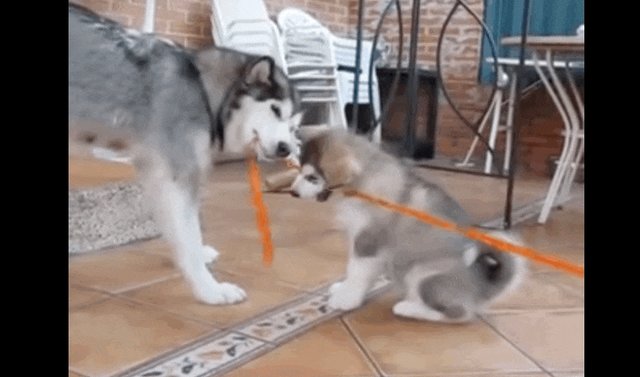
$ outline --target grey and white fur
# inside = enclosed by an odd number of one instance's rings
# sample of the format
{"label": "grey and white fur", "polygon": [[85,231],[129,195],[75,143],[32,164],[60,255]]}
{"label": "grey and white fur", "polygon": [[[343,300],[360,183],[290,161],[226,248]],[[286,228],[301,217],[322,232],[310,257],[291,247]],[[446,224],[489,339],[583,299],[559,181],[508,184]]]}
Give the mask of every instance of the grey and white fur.
{"label": "grey and white fur", "polygon": [[[329,305],[340,310],[351,310],[361,305],[369,288],[378,276],[384,273],[402,288],[404,298],[393,306],[395,315],[417,319],[447,322],[464,322],[472,320],[483,308],[517,286],[525,270],[523,258],[492,249],[484,244],[467,239],[458,234],[436,228],[414,219],[355,198],[345,197],[339,199],[337,217],[347,233],[349,245],[349,258],[345,280],[331,286]],[[439,186],[414,174],[408,166],[364,139],[341,130],[334,130],[307,141],[302,147],[301,172],[290,187],[294,196],[326,201],[333,187],[342,186],[378,196],[397,203],[436,215],[462,225],[471,225],[470,218],[461,206]],[[502,232],[493,234],[514,241],[515,237]]]}
{"label": "grey and white fur", "polygon": [[197,299],[209,304],[228,304],[243,300],[247,294],[239,287],[229,283],[218,282],[205,265],[217,258],[218,252],[212,247],[203,245],[199,217],[199,192],[218,150],[235,154],[253,152],[263,159],[282,158],[299,151],[295,133],[300,121],[295,94],[284,74],[269,57],[253,56],[226,49],[208,48],[197,51],[188,50],[170,41],[124,27],[83,7],[69,4],[69,123],[70,153],[87,146],[98,146],[127,151],[132,158],[157,223],[175,250],[176,261]]}

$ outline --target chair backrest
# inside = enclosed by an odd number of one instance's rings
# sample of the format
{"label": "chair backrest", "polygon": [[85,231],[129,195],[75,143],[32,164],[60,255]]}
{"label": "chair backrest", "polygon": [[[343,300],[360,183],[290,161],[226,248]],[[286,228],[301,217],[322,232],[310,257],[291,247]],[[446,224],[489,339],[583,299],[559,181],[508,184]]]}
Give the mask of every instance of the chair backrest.
{"label": "chair backrest", "polygon": [[212,0],[212,4],[211,9],[217,25],[219,25],[224,33],[234,22],[243,21],[259,21],[257,20],[270,21],[267,9],[263,0]]}
{"label": "chair backrest", "polygon": [[278,15],[277,19],[278,25],[283,32],[285,32],[289,29],[294,28],[325,28],[322,24],[311,15],[297,8],[289,7],[282,10]]}
{"label": "chair backrest", "polygon": [[269,18],[267,8],[262,0],[212,0],[212,13],[211,17],[213,37],[216,45],[227,47],[251,54],[272,56],[279,67],[286,71],[283,48],[278,28],[274,22]]}
{"label": "chair backrest", "polygon": [[[338,37],[332,35],[332,43],[337,64],[342,66],[351,67],[355,67],[355,63],[357,42],[355,39],[350,39]],[[366,79],[361,76],[364,74],[366,78],[368,74],[371,52],[373,46],[371,41],[362,40],[361,45],[361,56],[360,60],[361,80]]]}

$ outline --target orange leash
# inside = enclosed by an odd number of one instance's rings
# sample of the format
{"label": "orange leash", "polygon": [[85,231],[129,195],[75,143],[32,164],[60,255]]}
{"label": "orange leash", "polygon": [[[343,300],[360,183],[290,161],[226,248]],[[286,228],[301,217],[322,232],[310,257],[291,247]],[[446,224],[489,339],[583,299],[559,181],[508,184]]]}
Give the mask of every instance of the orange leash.
{"label": "orange leash", "polygon": [[509,252],[517,254],[534,261],[569,273],[584,278],[584,267],[577,265],[565,260],[538,252],[534,249],[514,244],[508,242],[471,228],[462,227],[450,221],[414,209],[390,202],[384,199],[353,190],[344,190],[343,195],[350,197],[354,197],[377,205],[395,212],[418,219],[423,222],[445,230],[459,233],[468,238],[482,242],[504,252]]}
{"label": "orange leash", "polygon": [[259,168],[255,157],[247,157],[248,170],[248,174],[251,192],[252,202],[256,211],[256,220],[259,231],[261,235],[263,248],[263,264],[267,266],[271,266],[273,259],[273,247],[267,209],[263,199],[261,188],[261,180]]}

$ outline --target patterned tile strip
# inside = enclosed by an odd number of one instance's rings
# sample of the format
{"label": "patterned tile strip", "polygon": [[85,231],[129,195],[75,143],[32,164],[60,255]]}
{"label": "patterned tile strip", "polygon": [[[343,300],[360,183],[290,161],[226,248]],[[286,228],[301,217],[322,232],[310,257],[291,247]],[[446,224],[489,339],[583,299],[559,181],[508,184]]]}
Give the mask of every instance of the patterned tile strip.
{"label": "patterned tile strip", "polygon": [[207,376],[225,366],[229,366],[240,357],[248,357],[253,354],[265,351],[273,346],[261,341],[233,331],[214,335],[170,354],[150,362],[131,371],[121,374],[121,376],[150,377]]}
{"label": "patterned tile strip", "polygon": [[[247,362],[281,344],[285,341],[304,332],[310,327],[339,315],[341,311],[331,309],[328,305],[328,287],[324,287],[315,292],[283,305],[279,310],[273,310],[235,327],[230,331],[214,334],[169,354],[155,359],[119,375],[123,377],[179,377],[186,376],[193,377],[218,375]],[[389,287],[389,281],[381,276],[368,293],[368,298],[377,295]]]}

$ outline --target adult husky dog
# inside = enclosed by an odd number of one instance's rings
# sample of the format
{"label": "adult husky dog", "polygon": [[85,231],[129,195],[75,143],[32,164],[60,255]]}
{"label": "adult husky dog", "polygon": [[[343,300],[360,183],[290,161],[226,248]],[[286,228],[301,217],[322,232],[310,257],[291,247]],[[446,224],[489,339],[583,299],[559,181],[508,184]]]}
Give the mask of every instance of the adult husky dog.
{"label": "adult husky dog", "polygon": [[[404,299],[394,305],[393,311],[396,315],[433,321],[460,322],[471,320],[478,311],[516,285],[524,270],[523,260],[519,257],[494,250],[484,244],[469,240],[459,235],[429,226],[415,219],[403,216],[355,198],[340,198],[337,217],[347,232],[350,248],[346,280],[331,286],[330,306],[344,310],[354,309],[362,304],[365,295],[376,277],[384,272],[404,289]],[[291,186],[293,196],[326,200],[332,187],[341,186],[382,197],[413,208],[431,213],[463,225],[471,225],[469,217],[458,203],[438,186],[419,177],[397,159],[362,138],[340,130],[327,132],[306,142],[302,148],[301,171]]]}
{"label": "adult husky dog", "polygon": [[160,229],[175,249],[177,263],[198,299],[208,304],[228,304],[243,300],[247,294],[234,284],[217,282],[205,266],[219,254],[214,248],[203,245],[199,219],[199,187],[211,165],[215,141],[224,152],[241,153],[251,149],[261,158],[284,157],[298,150],[294,133],[302,115],[295,114],[296,102],[286,77],[270,58],[253,56],[229,50],[210,48],[195,52],[189,51],[169,41],[128,29],[85,8],[69,3],[69,88],[70,146],[79,141],[90,145],[129,149]]}

